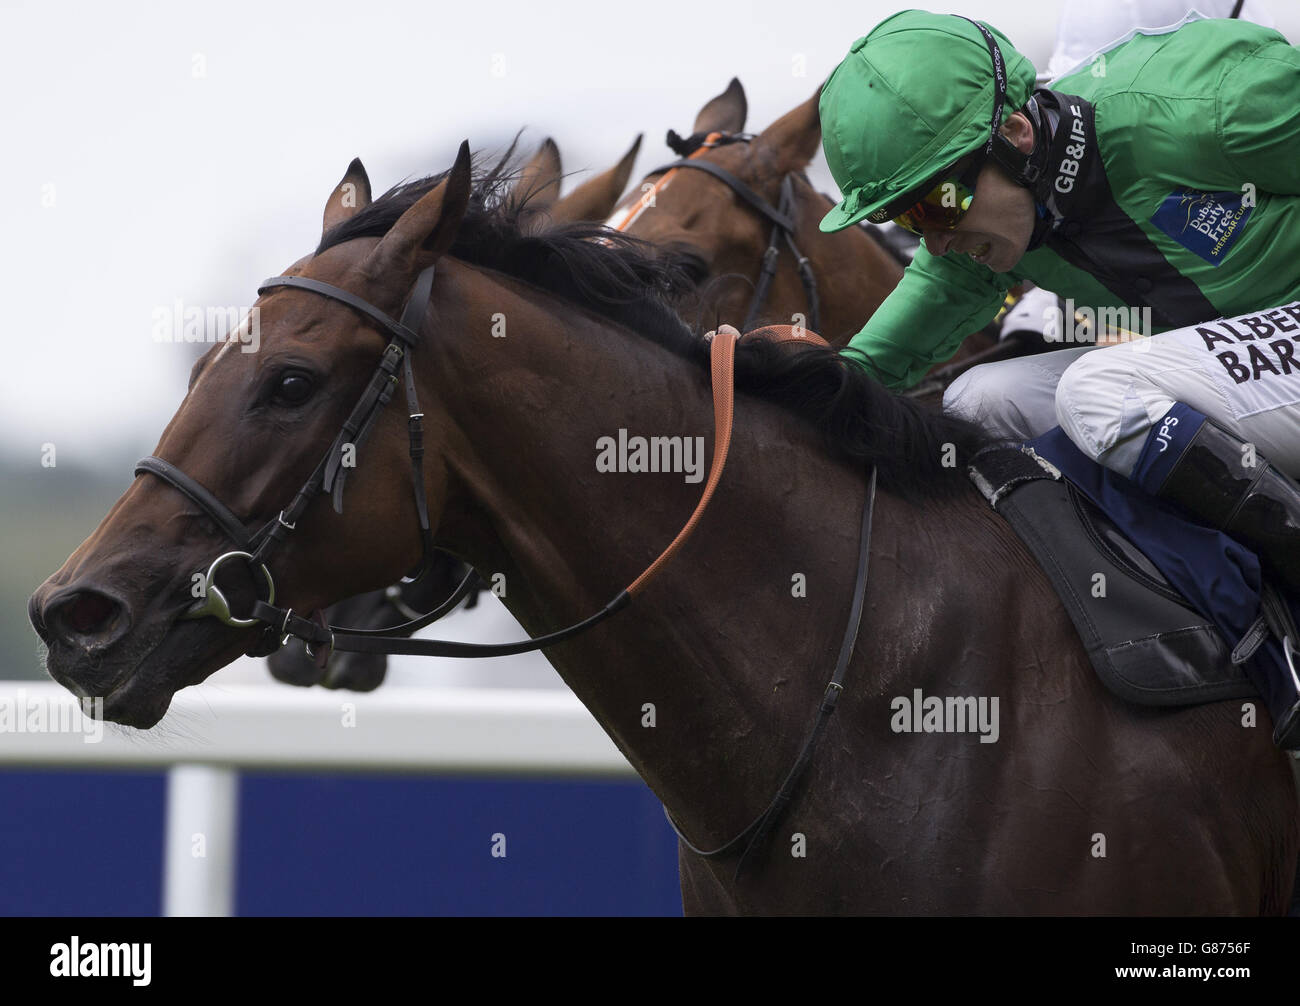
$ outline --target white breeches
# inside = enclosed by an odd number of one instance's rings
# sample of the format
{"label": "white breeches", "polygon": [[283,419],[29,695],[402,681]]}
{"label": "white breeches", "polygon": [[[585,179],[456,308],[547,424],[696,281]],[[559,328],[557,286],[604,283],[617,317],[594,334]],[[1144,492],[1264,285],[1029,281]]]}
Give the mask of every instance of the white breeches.
{"label": "white breeches", "polygon": [[1015,440],[1032,439],[1058,424],[1083,452],[1126,477],[1131,473],[1150,431],[1177,400],[1195,409],[1244,441],[1253,443],[1260,455],[1294,478],[1300,474],[1300,301],[1277,309],[1214,321],[1112,346],[1085,346],[974,367],[952,383],[944,397],[944,408],[980,423],[997,436]]}

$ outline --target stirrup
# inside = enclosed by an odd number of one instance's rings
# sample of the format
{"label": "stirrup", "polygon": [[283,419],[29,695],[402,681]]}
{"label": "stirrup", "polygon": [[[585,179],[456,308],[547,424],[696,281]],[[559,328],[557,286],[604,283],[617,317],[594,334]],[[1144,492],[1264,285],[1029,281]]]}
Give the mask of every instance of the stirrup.
{"label": "stirrup", "polygon": [[1288,672],[1297,697],[1291,707],[1275,719],[1273,741],[1280,749],[1293,751],[1300,750],[1300,634],[1286,599],[1273,585],[1266,581],[1260,597],[1262,615],[1273,635],[1281,644]]}
{"label": "stirrup", "polygon": [[[1300,751],[1300,699],[1299,697],[1289,710],[1281,716],[1275,726],[1273,738],[1275,744],[1285,750]],[[1300,690],[1300,642],[1288,635],[1282,639],[1282,645],[1288,669],[1299,696]]]}

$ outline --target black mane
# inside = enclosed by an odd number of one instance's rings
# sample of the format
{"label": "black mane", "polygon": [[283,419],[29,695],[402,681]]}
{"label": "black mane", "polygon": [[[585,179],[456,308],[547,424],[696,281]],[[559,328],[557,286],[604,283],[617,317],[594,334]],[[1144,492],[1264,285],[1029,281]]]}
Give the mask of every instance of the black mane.
{"label": "black mane", "polygon": [[[670,303],[694,289],[680,257],[594,223],[554,224],[539,232],[525,232],[518,219],[527,202],[507,199],[513,178],[507,153],[490,171],[475,173],[468,210],[450,252],[453,257],[518,278],[620,324],[707,369],[709,344],[678,317]],[[913,499],[947,496],[970,486],[963,472],[970,455],[986,443],[977,427],[913,400],[896,396],[835,350],[811,345],[795,349],[754,340],[737,346],[736,388],[773,401],[814,425],[832,455],[859,465],[877,464],[882,486]],[[357,238],[383,236],[410,207],[445,178],[446,172],[398,185],[324,235],[315,253]]]}

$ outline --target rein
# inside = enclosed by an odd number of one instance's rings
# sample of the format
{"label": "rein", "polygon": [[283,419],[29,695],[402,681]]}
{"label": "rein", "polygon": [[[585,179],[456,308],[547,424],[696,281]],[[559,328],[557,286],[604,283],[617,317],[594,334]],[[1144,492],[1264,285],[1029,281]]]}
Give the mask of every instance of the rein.
{"label": "rein", "polygon": [[[710,357],[715,426],[714,452],[708,478],[696,507],[676,537],[642,573],[604,607],[582,621],[542,636],[509,643],[475,644],[444,640],[418,640],[399,635],[421,629],[454,608],[471,588],[476,573],[472,568],[453,595],[436,609],[402,625],[378,630],[346,629],[325,624],[323,617],[305,618],[275,604],[274,581],[266,562],[294,529],[309,504],[320,494],[332,494],[335,510],[341,513],[346,470],[341,461],[345,445],[362,443],[398,385],[397,370],[402,369],[408,406],[408,434],[414,497],[420,521],[426,572],[433,547],[423,480],[423,428],[410,357],[418,341],[431,298],[434,266],[421,271],[399,321],[344,289],[305,277],[283,276],[265,280],[258,292],[276,288],[298,289],[341,302],[367,317],[392,337],[375,372],[332,444],[288,506],[254,533],[218,497],[173,464],[152,455],[136,463],[135,474],[153,474],[193,501],[239,548],[219,555],[209,566],[203,596],[181,618],[213,617],[234,627],[266,626],[262,640],[249,655],[264,656],[293,638],[301,639],[321,666],[333,651],[475,658],[504,656],[542,649],[577,636],[629,605],[677,554],[695,530],[720,481],[729,450],[734,418],[734,364],[737,335],[717,331],[710,341]],[[872,466],[864,505],[857,576],[849,619],[835,671],[825,691],[816,721],[779,791],[763,813],[733,840],[714,850],[703,851],[684,837],[670,814],[667,818],[685,846],[705,859],[726,855],[748,839],[736,873],[788,805],[843,688],[843,679],[856,642],[866,584],[876,473]],[[256,599],[247,618],[235,615],[215,578],[219,568],[232,561],[245,561],[256,584],[259,573],[266,586],[266,600]],[[784,326],[758,330],[770,341],[826,343],[820,337]]]}
{"label": "rein", "polygon": [[704,859],[719,858],[732,852],[747,841],[733,877],[738,877],[748,855],[759,846],[775,825],[792,799],[798,783],[806,770],[818,739],[835,709],[843,687],[843,680],[856,644],[868,578],[869,547],[876,487],[876,468],[872,466],[862,515],[858,561],[851,609],[834,672],[825,690],[816,720],[781,787],[766,809],[737,836],[717,848],[705,850],[694,845],[682,832],[665,805],[664,814],[679,840],[692,852]]}

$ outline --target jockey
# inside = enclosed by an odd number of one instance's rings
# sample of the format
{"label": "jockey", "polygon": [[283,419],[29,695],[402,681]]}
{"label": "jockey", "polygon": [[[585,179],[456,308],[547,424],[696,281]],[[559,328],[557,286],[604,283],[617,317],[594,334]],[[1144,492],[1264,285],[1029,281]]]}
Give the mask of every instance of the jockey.
{"label": "jockey", "polygon": [[[1035,69],[999,31],[963,17],[907,10],[884,21],[856,43],[828,80],[819,98],[825,154],[843,198],[820,223],[824,232],[892,219],[924,240],[900,284],[842,352],[888,386],[905,389],[996,315],[1009,287],[1026,280],[1068,299],[1055,328],[1061,339],[1086,345],[973,368],[948,388],[944,409],[973,418],[1002,438],[1029,440],[1059,424],[1083,453],[1257,551],[1269,579],[1300,592],[1300,490],[1290,479],[1300,474],[1300,52],[1275,31],[1248,22],[1189,18],[1167,29],[1135,31],[1043,89],[1035,89]],[[1075,338],[1071,306],[1130,335],[1149,336],[1106,347]]]}

